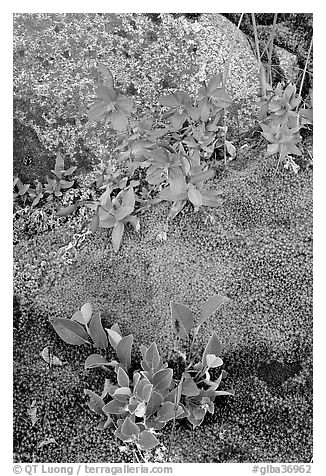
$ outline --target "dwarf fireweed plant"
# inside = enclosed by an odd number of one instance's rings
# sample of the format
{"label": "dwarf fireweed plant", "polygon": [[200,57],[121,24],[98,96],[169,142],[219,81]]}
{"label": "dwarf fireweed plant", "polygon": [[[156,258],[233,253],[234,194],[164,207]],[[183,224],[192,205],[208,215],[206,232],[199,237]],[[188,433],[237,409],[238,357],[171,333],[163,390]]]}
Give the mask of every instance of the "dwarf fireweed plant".
{"label": "dwarf fireweed plant", "polygon": [[[59,336],[67,343],[74,345],[92,345],[101,352],[92,353],[85,361],[85,369],[101,368],[111,376],[105,380],[103,392],[99,395],[88,389],[83,390],[89,398],[88,407],[99,416],[98,429],[113,429],[114,435],[125,443],[136,446],[138,450],[150,450],[159,444],[158,436],[169,421],[173,421],[173,431],[176,420],[185,419],[195,428],[203,423],[206,413],[214,413],[215,397],[233,395],[233,390],[218,390],[225,373],[221,370],[217,379],[212,380],[212,369],[219,369],[224,364],[221,358],[222,346],[214,331],[204,350],[196,349],[196,339],[202,326],[228,298],[218,294],[205,301],[197,321],[194,314],[186,305],[170,302],[172,324],[178,346],[177,355],[181,355],[184,361],[184,368],[182,372],[175,372],[161,356],[155,341],[149,347],[140,345],[141,360],[139,369],[135,367],[132,357],[133,336],[130,334],[124,337],[117,323],[109,328],[103,328],[99,312],[94,312],[91,304],[87,303],[69,319],[63,318],[52,318],[50,322]],[[110,345],[116,354],[116,359],[108,360],[106,354]]]}
{"label": "dwarf fireweed plant", "polygon": [[64,191],[70,188],[74,185],[75,180],[65,180],[74,173],[78,166],[72,166],[67,169],[64,168],[64,157],[58,152],[56,156],[55,169],[50,171],[54,176],[54,178],[47,177],[47,181],[44,185],[38,180],[35,181],[35,189],[29,184],[24,184],[18,177],[14,177],[13,186],[14,191],[13,196],[14,200],[23,200],[24,205],[28,202],[31,203],[32,208],[39,204],[42,198],[47,202],[51,202],[58,198],[62,197]]}
{"label": "dwarf fireweed plant", "polygon": [[268,90],[269,93],[261,103],[261,117],[262,121],[260,124],[263,131],[262,134],[269,143],[266,153],[266,157],[276,154],[278,155],[278,162],[275,174],[280,164],[283,163],[285,167],[291,166],[296,173],[299,167],[295,164],[295,157],[303,155],[300,149],[301,137],[300,130],[308,125],[312,125],[313,121],[312,108],[298,108],[303,99],[296,94],[296,86],[289,83],[286,87],[279,83],[274,91],[270,86]]}
{"label": "dwarf fireweed plant", "polygon": [[207,83],[203,82],[195,99],[182,90],[159,98],[159,105],[164,108],[159,118],[151,115],[138,120],[128,119],[134,108],[134,102],[116,89],[112,73],[101,63],[99,69],[105,83],[97,88],[97,96],[89,109],[89,121],[104,121],[105,125],[111,125],[118,135],[120,142],[116,149],[118,169],[109,163],[107,169],[98,174],[96,184],[102,194],[98,201],[88,202],[80,202],[60,210],[58,214],[62,216],[70,214],[80,205],[86,205],[94,211],[90,229],[94,231],[99,227],[112,229],[112,241],[115,252],[119,249],[124,230],[125,224],[129,223],[139,230],[139,219],[135,216],[162,200],[172,203],[167,219],[172,219],[183,209],[187,202],[191,204],[196,212],[201,206],[216,207],[222,205],[221,191],[209,189],[207,182],[214,177],[214,172],[208,168],[207,161],[218,148],[228,151],[233,159],[235,155],[235,148],[226,138],[226,128],[223,124],[225,110],[231,105],[231,98],[224,88],[222,73],[212,77]]}

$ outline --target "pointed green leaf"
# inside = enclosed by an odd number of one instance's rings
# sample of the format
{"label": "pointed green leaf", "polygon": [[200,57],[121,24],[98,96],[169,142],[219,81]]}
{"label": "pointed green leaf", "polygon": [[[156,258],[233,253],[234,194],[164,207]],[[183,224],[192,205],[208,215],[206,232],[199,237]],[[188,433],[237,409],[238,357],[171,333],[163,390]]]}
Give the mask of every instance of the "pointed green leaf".
{"label": "pointed green leaf", "polygon": [[118,324],[119,323],[115,323],[115,324],[111,326],[111,329],[118,333],[122,338],[122,333]]}
{"label": "pointed green leaf", "polygon": [[124,96],[120,95],[116,100],[115,103],[116,107],[124,112],[124,113],[129,114],[132,112],[135,106],[135,104],[133,100]]}
{"label": "pointed green leaf", "polygon": [[164,107],[175,107],[179,105],[179,101],[175,94],[172,94],[168,95],[159,97],[159,104],[163,106]]}
{"label": "pointed green leaf", "polygon": [[116,220],[114,216],[111,212],[109,213],[105,213],[105,216],[99,216],[100,221],[99,222],[99,226],[102,228],[113,228],[116,224]]}
{"label": "pointed green leaf", "polygon": [[62,189],[66,189],[71,188],[74,184],[76,182],[72,181],[60,180],[59,185],[60,188]]}
{"label": "pointed green leaf", "polygon": [[183,192],[184,188],[185,190],[186,183],[184,174],[180,167],[171,167],[170,169],[169,167],[168,177],[168,181],[170,185],[173,192],[178,193]]}
{"label": "pointed green leaf", "polygon": [[149,367],[151,367],[155,371],[158,367],[160,363],[160,356],[157,347],[156,343],[155,342],[151,344],[151,345],[146,352],[145,359],[145,360]]}
{"label": "pointed green leaf", "polygon": [[115,399],[113,399],[102,408],[102,411],[105,413],[119,415],[123,414],[126,410],[127,405],[126,404]]}
{"label": "pointed green leaf", "polygon": [[200,191],[198,190],[193,186],[191,186],[188,191],[188,197],[195,207],[199,207],[202,206],[202,196]]}
{"label": "pointed green leaf", "polygon": [[90,344],[89,336],[81,325],[75,321],[69,319],[63,318],[51,318],[50,322],[57,333],[66,343],[74,345],[81,345],[85,343]]}
{"label": "pointed green leaf", "polygon": [[84,317],[81,311],[76,311],[71,318],[71,320],[79,322],[79,323],[84,325],[86,324],[84,320]]}
{"label": "pointed green leaf", "polygon": [[111,329],[106,328],[105,330],[107,331],[110,344],[111,344],[116,352],[118,344],[122,338],[120,334],[115,330],[113,329],[113,325]]}
{"label": "pointed green leaf", "polygon": [[235,393],[234,390],[230,390],[228,391],[216,391],[214,392],[216,396],[234,396]]}
{"label": "pointed green leaf", "polygon": [[124,442],[132,442],[134,438],[133,436],[128,437],[123,434],[121,430],[121,424],[120,426],[114,433],[115,436]]}
{"label": "pointed green leaf", "polygon": [[106,114],[107,108],[107,104],[102,99],[98,99],[94,101],[94,102],[90,107],[88,111],[88,119],[90,122],[94,121],[98,121],[104,118]]}
{"label": "pointed green leaf", "polygon": [[137,406],[134,414],[135,414],[136,417],[143,418],[146,412],[146,403],[144,402],[140,402]]}
{"label": "pointed green leaf", "polygon": [[279,145],[278,143],[268,144],[267,150],[265,154],[266,157],[273,155],[279,151]]}
{"label": "pointed green leaf", "polygon": [[89,227],[91,232],[94,233],[95,233],[99,226],[100,222],[100,220],[98,214],[94,214],[92,218],[90,223],[90,227]]}
{"label": "pointed green leaf", "polygon": [[142,374],[148,376],[145,373],[145,372],[148,373],[153,370],[148,366],[145,360],[142,360],[141,362],[141,366],[144,372],[142,372]]}
{"label": "pointed green leaf", "polygon": [[178,407],[177,411],[175,411],[175,403],[174,403],[167,401],[163,403],[163,405],[158,409],[157,414],[157,420],[161,422],[166,422],[171,420],[183,413],[183,410],[181,406]]}
{"label": "pointed green leaf", "polygon": [[222,205],[223,203],[223,199],[217,197],[217,194],[214,195],[210,193],[207,191],[202,191],[202,205],[210,207],[218,207]]}
{"label": "pointed green leaf", "polygon": [[192,378],[188,378],[183,381],[181,393],[186,396],[190,397],[199,395],[200,393],[200,391],[196,384]]}
{"label": "pointed green leaf", "polygon": [[104,407],[104,402],[102,398],[92,391],[87,389],[84,389],[84,394],[90,397],[90,401],[88,403],[89,408],[96,413],[100,415],[104,415],[103,414],[102,408]]}
{"label": "pointed green leaf", "polygon": [[173,202],[173,203],[170,210],[168,215],[167,220],[173,220],[180,212],[183,209],[187,202],[186,200],[181,200],[179,201]]}
{"label": "pointed green leaf", "polygon": [[156,392],[161,392],[169,388],[170,385],[172,380],[173,373],[173,369],[167,368],[165,369],[159,370],[159,371],[155,373],[152,379],[152,383]]}
{"label": "pointed green leaf", "polygon": [[103,349],[107,349],[108,345],[108,341],[107,336],[102,326],[100,314],[97,310],[93,315],[90,321],[89,326],[89,333],[93,341],[96,346]]}
{"label": "pointed green leaf", "polygon": [[154,429],[152,430],[158,431],[165,427],[167,423],[168,422],[160,422],[156,420],[152,419],[148,420],[146,420],[146,424],[147,428]]}
{"label": "pointed green leaf", "polygon": [[112,126],[115,130],[120,131],[124,131],[127,129],[128,121],[126,114],[123,110],[119,109],[121,110],[115,111],[110,113],[110,118]]}
{"label": "pointed green leaf", "polygon": [[203,122],[206,122],[209,118],[210,112],[210,108],[209,104],[207,100],[205,100],[199,105],[200,116]]}
{"label": "pointed green leaf", "polygon": [[119,383],[120,387],[129,387],[130,380],[126,372],[120,367],[119,366],[117,377],[118,385]]}
{"label": "pointed green leaf", "polygon": [[157,414],[157,419],[162,422],[166,422],[170,420],[174,419],[175,413],[175,407],[174,403],[167,401],[163,403],[163,405],[158,409]]}
{"label": "pointed green leaf", "polygon": [[143,388],[142,393],[142,397],[140,398],[144,401],[142,402],[148,402],[151,396],[153,389],[153,385],[149,383],[147,383]]}
{"label": "pointed green leaf", "polygon": [[199,407],[193,409],[193,414],[196,420],[203,420],[206,414],[204,409]]}
{"label": "pointed green leaf", "polygon": [[56,214],[58,216],[67,216],[74,212],[78,205],[76,204],[72,204],[74,205],[70,205],[59,210]]}
{"label": "pointed green leaf", "polygon": [[177,303],[170,301],[171,315],[173,328],[177,335],[182,339],[188,339],[188,333],[194,326],[194,316],[191,310],[186,306],[182,304]]}
{"label": "pointed green leaf", "polygon": [[187,119],[187,115],[184,113],[180,114],[178,113],[174,113],[170,118],[171,124],[175,130],[179,130]]}
{"label": "pointed green leaf", "polygon": [[202,308],[201,312],[198,326],[202,325],[211,315],[217,311],[222,304],[228,301],[228,298],[225,297],[219,294],[215,294],[205,302]]}
{"label": "pointed green leaf", "polygon": [[132,213],[134,211],[134,207],[130,207],[122,206],[114,212],[114,216],[117,221],[122,220]]}
{"label": "pointed green leaf", "polygon": [[206,356],[209,354],[214,354],[218,358],[221,354],[222,350],[222,346],[220,341],[217,336],[216,332],[214,331],[205,349],[203,356],[202,362],[205,367],[206,363]]}
{"label": "pointed green leaf", "polygon": [[81,312],[82,314],[84,319],[84,323],[87,324],[90,320],[92,315],[93,309],[91,303],[85,303],[81,308]]}
{"label": "pointed green leaf", "polygon": [[168,186],[162,190],[159,195],[159,197],[163,200],[171,201],[174,202],[187,199],[187,191],[185,190],[178,192],[173,191],[170,186]]}
{"label": "pointed green leaf", "polygon": [[191,179],[191,183],[195,185],[196,184],[203,182],[205,182],[208,180],[212,179],[214,176],[214,171],[210,170],[206,170],[208,171],[202,171],[195,174]]}
{"label": "pointed green leaf", "polygon": [[219,73],[218,74],[210,78],[207,85],[207,91],[209,94],[213,93],[216,89],[221,88],[222,88],[223,85],[222,80],[222,75],[223,74]]}
{"label": "pointed green leaf", "polygon": [[223,360],[219,357],[213,354],[207,354],[206,357],[206,365],[210,368],[215,368],[219,367],[223,365]]}
{"label": "pointed green leaf", "polygon": [[286,144],[287,149],[288,153],[299,156],[303,155],[302,154],[302,153],[298,147],[294,144],[289,143],[291,144]]}
{"label": "pointed green leaf", "polygon": [[147,381],[147,378],[143,378],[137,382],[137,384],[134,389],[134,394],[140,399],[142,399],[143,395],[143,391],[144,387],[150,383],[148,379]]}
{"label": "pointed green leaf", "polygon": [[124,224],[122,221],[118,221],[113,228],[111,238],[113,246],[114,251],[116,252],[119,250],[124,230]]}
{"label": "pointed green leaf", "polygon": [[145,450],[147,451],[156,447],[160,443],[158,439],[149,431],[145,430],[143,431],[142,431],[138,437],[138,441],[137,444],[139,445],[140,449]]}
{"label": "pointed green leaf", "polygon": [[77,168],[77,166],[72,166],[70,167],[66,170],[64,171],[64,175],[67,176],[71,175]]}
{"label": "pointed green leaf", "polygon": [[104,357],[99,354],[93,354],[89,356],[88,356],[85,362],[85,369],[89,369],[104,366],[102,365],[109,366],[114,366],[114,361],[108,362]]}
{"label": "pointed green leaf", "polygon": [[103,64],[102,63],[98,63],[98,70],[104,77],[106,85],[107,86],[112,89],[114,89],[114,81],[113,76],[109,69]]}
{"label": "pointed green leaf", "polygon": [[100,421],[95,429],[104,430],[114,425],[113,419],[108,415],[106,420],[100,420]]}
{"label": "pointed green leaf", "polygon": [[131,208],[133,209],[135,205],[135,198],[134,191],[132,187],[130,187],[124,194],[122,200],[122,205],[125,207]]}
{"label": "pointed green leaf", "polygon": [[131,349],[133,341],[133,337],[132,335],[128,335],[128,336],[121,338],[117,346],[116,352],[120,362],[126,366],[128,368],[130,367],[131,363]]}
{"label": "pointed green leaf", "polygon": [[140,346],[140,350],[143,360],[145,360],[146,353],[147,351],[147,347],[142,344]]}
{"label": "pointed green leaf", "polygon": [[117,92],[113,89],[109,87],[102,85],[104,86],[99,86],[96,91],[98,97],[102,99],[104,101],[110,104],[113,103],[116,98],[117,94]]}
{"label": "pointed green leaf", "polygon": [[129,387],[120,387],[116,389],[113,394],[113,397],[120,402],[124,403],[128,403],[131,395],[131,391]]}
{"label": "pointed green leaf", "polygon": [[193,365],[193,370],[194,370],[199,373],[199,372],[203,370],[203,364],[200,362]]}
{"label": "pointed green leaf", "polygon": [[146,416],[148,417],[154,414],[163,402],[163,397],[159,393],[154,390],[152,393],[150,398],[147,404],[146,412]]}

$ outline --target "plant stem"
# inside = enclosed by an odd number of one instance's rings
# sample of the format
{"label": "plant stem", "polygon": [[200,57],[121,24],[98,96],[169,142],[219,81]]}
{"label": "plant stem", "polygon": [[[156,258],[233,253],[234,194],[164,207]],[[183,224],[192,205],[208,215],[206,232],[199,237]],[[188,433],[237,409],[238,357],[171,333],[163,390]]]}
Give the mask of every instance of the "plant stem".
{"label": "plant stem", "polygon": [[[224,163],[225,167],[227,165],[226,148],[226,130],[224,131],[223,140],[223,149],[224,159]],[[223,113],[223,119],[224,129],[225,127],[225,116]]]}
{"label": "plant stem", "polygon": [[257,27],[255,19],[255,14],[253,13],[251,14],[254,33],[255,42],[257,58],[260,70],[260,79],[261,95],[262,99],[266,98],[266,76],[265,69],[262,63],[261,58],[259,46],[259,42],[258,38]]}
{"label": "plant stem", "polygon": [[283,157],[283,143],[281,146],[280,154],[279,152],[279,157],[278,161],[277,166],[273,175],[273,179],[275,177],[278,170],[280,164]]}
{"label": "plant stem", "polygon": [[[313,38],[311,38],[311,40],[307,56],[303,72],[301,81],[299,90],[298,95],[300,97],[302,92],[304,81],[308,65],[308,63],[311,51],[312,50]],[[296,108],[296,112],[298,111],[299,103]]]}
{"label": "plant stem", "polygon": [[256,49],[257,59],[259,63],[260,65],[261,63],[261,59],[259,47],[259,42],[258,38],[257,29],[255,18],[255,14],[253,13],[251,14],[253,27],[254,33],[255,43]]}
{"label": "plant stem", "polygon": [[[176,420],[176,416],[177,410],[179,406],[181,395],[181,391],[182,385],[184,378],[184,373],[183,373],[180,381],[177,387],[177,389],[175,397],[175,405],[174,412],[173,425],[171,435],[168,452],[167,459],[166,463],[167,462],[169,462],[172,446],[174,439]],[[180,387],[180,393],[178,390]]]}
{"label": "plant stem", "polygon": [[[193,349],[194,344],[199,331],[199,327],[201,326],[199,326],[194,329],[194,333],[191,343],[189,351],[189,361],[191,361],[191,356]],[[188,367],[189,369],[189,366]]]}
{"label": "plant stem", "polygon": [[238,110],[238,106],[236,109],[236,113],[237,129],[237,133],[239,144],[240,146],[241,141],[240,132],[239,117]]}
{"label": "plant stem", "polygon": [[267,80],[270,85],[272,85],[272,70],[271,65],[273,49],[273,43],[276,29],[277,17],[278,14],[276,13],[274,14],[272,30],[270,37],[270,43],[268,53],[268,71]]}

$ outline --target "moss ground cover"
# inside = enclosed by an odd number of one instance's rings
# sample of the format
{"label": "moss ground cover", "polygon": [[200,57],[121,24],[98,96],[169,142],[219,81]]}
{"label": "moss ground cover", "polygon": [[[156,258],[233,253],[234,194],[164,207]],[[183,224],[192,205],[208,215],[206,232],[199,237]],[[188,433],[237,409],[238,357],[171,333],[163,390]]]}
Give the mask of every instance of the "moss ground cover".
{"label": "moss ground cover", "polygon": [[[209,213],[190,214],[187,210],[166,227],[167,207],[159,206],[143,217],[141,231],[137,234],[130,230],[124,237],[123,245],[117,254],[113,253],[104,231],[84,240],[72,264],[60,265],[62,277],[56,276],[56,284],[48,284],[47,273],[57,274],[52,268],[44,266],[43,278],[36,283],[36,292],[32,300],[28,290],[28,282],[35,282],[35,272],[24,278],[24,290],[16,289],[22,300],[22,315],[17,322],[17,395],[24,395],[24,402],[36,399],[40,405],[40,415],[45,414],[44,406],[49,400],[51,428],[58,445],[53,444],[36,449],[45,431],[40,420],[32,430],[22,416],[27,410],[19,397],[15,414],[17,435],[16,456],[35,453],[39,459],[76,461],[80,456],[93,461],[101,454],[101,460],[123,460],[127,455],[115,454],[114,446],[106,445],[105,453],[100,453],[109,436],[91,429],[86,432],[88,457],[84,452],[85,439],[79,436],[91,420],[81,393],[84,383],[98,392],[102,382],[99,374],[82,371],[80,364],[85,356],[85,349],[69,348],[57,338],[48,321],[49,316],[70,317],[87,300],[100,310],[108,326],[117,321],[125,333],[133,333],[137,343],[157,341],[167,357],[173,341],[169,318],[169,300],[185,303],[195,310],[213,292],[220,292],[230,297],[230,302],[214,317],[203,335],[204,340],[215,329],[223,342],[225,366],[236,394],[232,402],[222,402],[203,429],[198,429],[203,439],[196,438],[188,428],[178,427],[173,457],[177,461],[276,461],[308,461],[311,456],[311,367],[312,280],[311,172],[307,170],[295,176],[284,171],[271,179],[276,160],[248,159],[247,166],[226,170],[218,183],[223,189],[224,206]],[[42,256],[42,248],[55,252],[72,233],[63,228],[39,236],[33,259],[31,254],[17,274],[16,283],[20,283],[19,274],[49,258]],[[69,364],[51,375],[38,354],[48,344],[53,345],[54,353]],[[68,451],[65,438],[70,438],[71,428],[75,431],[74,445]],[[17,243],[17,256],[21,256],[25,243]],[[200,450],[196,445],[199,440],[203,446]]]}

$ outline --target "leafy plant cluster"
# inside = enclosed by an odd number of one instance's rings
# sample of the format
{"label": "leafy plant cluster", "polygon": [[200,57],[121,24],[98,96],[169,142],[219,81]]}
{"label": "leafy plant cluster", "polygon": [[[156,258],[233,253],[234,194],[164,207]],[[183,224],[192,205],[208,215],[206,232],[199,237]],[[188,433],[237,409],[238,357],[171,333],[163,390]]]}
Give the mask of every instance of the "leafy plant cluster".
{"label": "leafy plant cluster", "polygon": [[[89,344],[103,352],[92,353],[85,361],[85,369],[101,368],[110,374],[109,368],[114,368],[115,376],[113,382],[109,377],[106,381],[101,396],[86,388],[84,392],[89,398],[88,405],[90,409],[100,416],[99,429],[113,428],[115,436],[124,442],[134,445],[141,450],[150,450],[159,444],[158,435],[168,422],[185,419],[195,428],[203,422],[207,412],[214,414],[214,402],[217,396],[235,394],[232,390],[219,390],[220,384],[226,373],[222,370],[215,381],[212,377],[212,369],[219,369],[224,364],[221,358],[222,346],[215,331],[201,354],[196,347],[195,342],[201,327],[227,299],[217,293],[205,302],[197,322],[193,313],[186,305],[170,302],[172,324],[178,345],[175,351],[183,360],[183,371],[178,374],[163,360],[154,341],[148,348],[144,345],[140,346],[141,359],[140,368],[133,368],[131,352],[134,337],[130,334],[124,337],[117,323],[109,328],[103,328],[99,312],[94,312],[91,304],[87,303],[69,319],[63,318],[52,318],[50,322],[59,336],[67,343],[74,345]],[[116,354],[116,360],[107,361],[106,354],[110,344]]]}
{"label": "leafy plant cluster", "polygon": [[191,203],[196,212],[201,206],[218,207],[222,202],[219,191],[209,189],[207,182],[214,177],[214,171],[210,170],[206,159],[212,156],[218,148],[222,148],[226,159],[227,152],[234,159],[236,149],[226,138],[227,129],[223,124],[224,113],[231,103],[231,98],[225,90],[221,73],[213,77],[207,83],[203,82],[194,101],[185,91],[179,91],[159,98],[159,104],[165,108],[159,119],[149,115],[138,121],[127,119],[134,109],[134,103],[116,88],[112,74],[104,65],[99,64],[99,70],[104,79],[104,84],[97,87],[97,96],[89,110],[89,121],[101,121],[112,126],[120,135],[120,144],[115,151],[118,155],[119,170],[113,168],[112,163],[98,175],[96,185],[102,193],[98,200],[86,202],[82,201],[60,210],[59,215],[64,216],[68,215],[81,205],[86,205],[95,212],[90,225],[93,232],[99,227],[112,229],[112,241],[115,252],[119,249],[126,223],[131,223],[137,231],[139,227],[139,219],[136,214],[163,200],[172,203],[168,219],[173,219],[184,207],[187,203]]}
{"label": "leafy plant cluster", "polygon": [[276,154],[278,154],[278,167],[282,162],[287,167],[291,166],[296,173],[299,167],[295,162],[295,156],[302,156],[302,152],[300,149],[301,138],[300,131],[301,129],[313,124],[313,107],[302,107],[299,109],[302,99],[296,92],[296,86],[290,83],[286,87],[279,83],[275,89],[269,88],[268,93],[261,103],[261,121],[262,134],[269,143],[266,153],[266,157]]}
{"label": "leafy plant cluster", "polygon": [[22,200],[23,204],[31,203],[31,208],[35,207],[41,200],[46,198],[46,202],[51,202],[57,198],[62,197],[64,191],[74,186],[75,180],[65,180],[71,177],[77,168],[77,166],[72,166],[65,170],[64,165],[64,159],[60,153],[58,152],[56,156],[55,168],[51,171],[54,176],[54,178],[47,177],[47,182],[43,185],[39,180],[35,180],[35,189],[29,184],[24,184],[18,177],[14,177],[13,186],[14,191],[13,196],[14,200]]}

